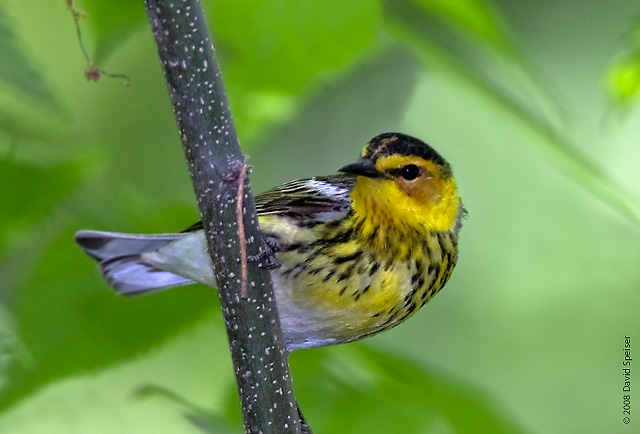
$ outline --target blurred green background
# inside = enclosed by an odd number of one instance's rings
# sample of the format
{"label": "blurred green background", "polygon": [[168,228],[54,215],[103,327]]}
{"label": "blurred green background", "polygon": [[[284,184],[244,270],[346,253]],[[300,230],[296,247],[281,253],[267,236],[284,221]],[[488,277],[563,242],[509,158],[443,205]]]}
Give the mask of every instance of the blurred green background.
{"label": "blurred green background", "polygon": [[[640,5],[634,0],[600,1],[414,0],[212,0],[205,3],[242,144],[253,164],[252,185],[255,193],[290,179],[330,173],[355,158],[368,138],[382,131],[403,131],[429,142],[452,163],[469,215],[462,230],[460,263],[445,291],[403,326],[360,343],[299,352],[291,357],[295,388],[303,410],[315,433],[638,433],[638,369],[632,367],[631,424],[622,424],[622,367],[624,336],[631,336],[634,356],[640,346],[640,109],[637,104],[640,81]],[[0,433],[241,433],[237,395],[216,293],[201,285],[135,299],[117,298],[101,279],[92,261],[72,243],[72,233],[82,228],[137,232],[178,232],[198,219],[179,139],[141,0],[77,1],[74,6],[88,15],[80,22],[87,50],[100,68],[131,76],[130,87],[115,78],[88,84],[82,74],[86,66],[66,2],[4,0],[0,10]]]}

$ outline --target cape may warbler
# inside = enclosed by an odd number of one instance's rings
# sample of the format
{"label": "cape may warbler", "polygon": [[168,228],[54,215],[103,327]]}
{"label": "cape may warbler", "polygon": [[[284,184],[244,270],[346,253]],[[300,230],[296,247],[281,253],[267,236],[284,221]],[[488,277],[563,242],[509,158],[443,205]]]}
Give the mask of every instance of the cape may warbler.
{"label": "cape may warbler", "polygon": [[[418,139],[398,133],[384,133],[373,138],[366,146],[359,160],[340,169],[341,174],[298,180],[274,188],[256,197],[260,227],[274,249],[279,266],[271,271],[279,314],[288,350],[351,342],[394,327],[418,310],[446,284],[456,263],[458,234],[464,212],[450,165],[433,149]],[[199,282],[216,286],[201,224],[196,224],[184,233],[141,235],[88,231],[79,231],[75,239],[88,254],[98,261],[105,280],[121,294],[134,295]]]}

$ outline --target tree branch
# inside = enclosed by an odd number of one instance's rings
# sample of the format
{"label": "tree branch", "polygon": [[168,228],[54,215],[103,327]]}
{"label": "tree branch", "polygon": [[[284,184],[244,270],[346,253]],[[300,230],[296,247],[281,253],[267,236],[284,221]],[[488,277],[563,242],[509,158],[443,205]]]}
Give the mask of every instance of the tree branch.
{"label": "tree branch", "polygon": [[247,257],[259,255],[262,236],[258,226],[255,204],[248,185],[244,184],[248,170],[238,140],[203,11],[198,0],[146,0],[145,3],[180,131],[217,281],[242,407],[246,433],[299,433],[301,428],[296,401],[292,391],[286,351],[278,316],[269,272],[257,266],[256,262],[247,263]]}

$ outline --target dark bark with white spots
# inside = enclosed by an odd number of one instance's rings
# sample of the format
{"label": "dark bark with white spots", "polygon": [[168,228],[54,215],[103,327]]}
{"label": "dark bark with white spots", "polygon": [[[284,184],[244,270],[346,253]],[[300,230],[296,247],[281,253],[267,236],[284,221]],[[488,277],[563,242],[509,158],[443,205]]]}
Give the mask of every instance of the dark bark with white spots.
{"label": "dark bark with white spots", "polygon": [[[194,188],[202,218],[217,282],[232,355],[247,433],[299,433],[301,429],[296,400],[292,391],[287,356],[277,313],[269,272],[246,259],[259,254],[262,236],[258,226],[255,204],[248,184],[246,160],[241,151],[209,33],[199,0],[145,0],[146,6],[182,139]],[[240,239],[238,225],[243,222],[246,242]],[[236,214],[238,200],[243,201],[241,217]],[[246,298],[242,297],[243,278],[246,274]],[[239,183],[247,179],[241,190]]]}

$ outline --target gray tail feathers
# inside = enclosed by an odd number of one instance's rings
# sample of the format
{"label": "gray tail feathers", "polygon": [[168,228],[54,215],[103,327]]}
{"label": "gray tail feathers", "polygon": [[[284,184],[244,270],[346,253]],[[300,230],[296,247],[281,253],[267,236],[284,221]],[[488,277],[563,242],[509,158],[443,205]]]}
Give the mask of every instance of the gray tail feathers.
{"label": "gray tail feathers", "polygon": [[107,283],[121,294],[129,296],[147,293],[195,283],[193,280],[157,268],[143,259],[143,254],[156,251],[171,242],[180,238],[180,234],[141,235],[85,230],[75,233],[75,240],[85,252],[99,263],[100,269]]}

